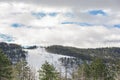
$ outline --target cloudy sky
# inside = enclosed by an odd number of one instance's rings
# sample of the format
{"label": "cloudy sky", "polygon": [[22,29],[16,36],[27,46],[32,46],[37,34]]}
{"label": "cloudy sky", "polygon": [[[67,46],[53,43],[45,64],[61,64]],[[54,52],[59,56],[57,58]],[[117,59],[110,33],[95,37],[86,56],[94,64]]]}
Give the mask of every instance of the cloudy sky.
{"label": "cloudy sky", "polygon": [[36,45],[34,44],[41,45],[62,45],[78,47],[83,48],[104,47],[110,47],[108,46],[116,47],[120,47],[120,10],[119,6],[120,0],[0,0],[0,42],[5,41],[3,42],[16,43],[23,45]]}

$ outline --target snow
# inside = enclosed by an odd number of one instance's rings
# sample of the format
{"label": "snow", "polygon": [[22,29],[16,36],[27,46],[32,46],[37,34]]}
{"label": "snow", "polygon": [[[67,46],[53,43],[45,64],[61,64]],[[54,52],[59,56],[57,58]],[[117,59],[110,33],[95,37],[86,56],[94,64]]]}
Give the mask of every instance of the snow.
{"label": "snow", "polygon": [[49,62],[49,63],[54,65],[58,71],[65,73],[63,72],[65,71],[63,66],[61,64],[59,60],[60,58],[64,57],[68,57],[70,56],[65,56],[56,54],[50,53],[47,52],[44,47],[39,47],[35,49],[26,49],[24,50],[28,51],[28,58],[27,56],[28,65],[29,65],[36,70],[37,75],[39,74],[37,72],[41,67],[43,63],[44,65],[45,61]]}

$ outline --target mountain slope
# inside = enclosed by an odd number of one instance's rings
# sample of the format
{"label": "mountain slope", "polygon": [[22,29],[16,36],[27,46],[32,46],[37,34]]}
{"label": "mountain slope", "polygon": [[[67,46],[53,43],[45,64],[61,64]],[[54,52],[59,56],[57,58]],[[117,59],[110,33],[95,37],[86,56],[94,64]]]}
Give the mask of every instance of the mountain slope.
{"label": "mountain slope", "polygon": [[120,59],[120,48],[115,47],[109,48],[99,48],[93,49],[91,48],[87,49],[83,49],[71,47],[59,46],[60,45],[56,45],[52,46],[46,47],[46,51],[50,52],[51,53],[65,55],[74,57],[79,58],[83,60],[90,60],[94,58],[99,58],[103,59],[108,62],[109,61],[115,61],[119,59]]}
{"label": "mountain slope", "polygon": [[15,63],[21,60],[22,59],[24,59],[25,61],[27,54],[27,52],[23,50],[21,46],[16,44],[9,44],[4,42],[0,42],[0,48],[3,52],[6,56],[7,54],[7,57],[12,61],[10,62]]}

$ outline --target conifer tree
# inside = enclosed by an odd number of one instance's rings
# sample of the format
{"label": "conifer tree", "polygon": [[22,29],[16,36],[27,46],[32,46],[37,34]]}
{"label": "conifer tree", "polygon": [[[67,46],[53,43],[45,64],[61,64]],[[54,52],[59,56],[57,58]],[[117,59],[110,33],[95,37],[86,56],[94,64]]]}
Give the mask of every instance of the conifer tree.
{"label": "conifer tree", "polygon": [[97,59],[93,60],[93,61],[90,66],[91,67],[90,71],[91,69],[90,73],[91,71],[91,76],[93,80],[114,80],[114,75],[110,75],[112,74],[106,64],[100,59]]}
{"label": "conifer tree", "polygon": [[59,74],[56,70],[55,67],[47,62],[45,62],[42,66],[40,70],[38,71],[39,73],[39,80],[59,80]]}
{"label": "conifer tree", "polygon": [[1,51],[0,52],[0,80],[11,80],[12,76],[11,73],[12,75],[12,69],[10,60],[9,60],[5,54]]}

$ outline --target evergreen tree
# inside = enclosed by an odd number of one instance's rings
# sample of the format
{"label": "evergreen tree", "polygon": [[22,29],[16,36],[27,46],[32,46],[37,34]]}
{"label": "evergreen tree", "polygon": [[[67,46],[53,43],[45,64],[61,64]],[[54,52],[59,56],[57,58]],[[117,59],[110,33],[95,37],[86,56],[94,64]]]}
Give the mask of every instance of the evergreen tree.
{"label": "evergreen tree", "polygon": [[114,80],[114,76],[112,75],[110,74],[112,74],[109,69],[104,62],[100,59],[97,59],[93,60],[93,61],[90,66],[91,67],[90,71],[91,69],[90,73],[91,71],[91,76],[93,80]]}
{"label": "evergreen tree", "polygon": [[113,70],[111,69],[110,68],[110,67],[105,64],[101,59],[96,59],[94,60],[90,63],[88,63],[84,62],[83,65],[82,63],[78,69],[75,79],[72,80],[115,80],[115,75]]}
{"label": "evergreen tree", "polygon": [[0,80],[10,80],[12,77],[11,73],[12,75],[12,69],[10,60],[7,58],[7,55],[6,57],[2,51],[0,51]]}
{"label": "evergreen tree", "polygon": [[55,67],[47,62],[45,62],[42,66],[40,70],[38,71],[39,73],[39,80],[59,80],[59,74],[56,70]]}

